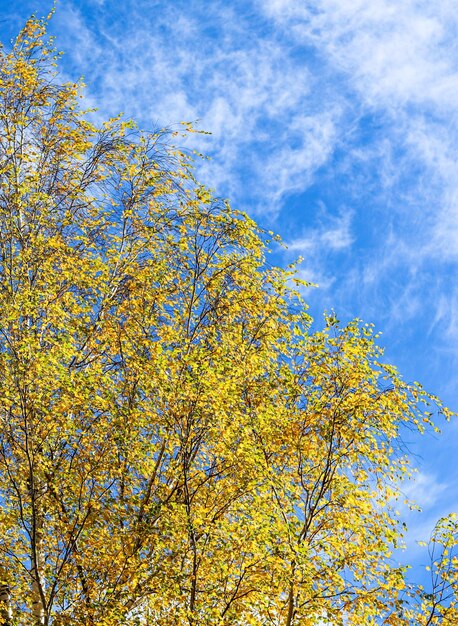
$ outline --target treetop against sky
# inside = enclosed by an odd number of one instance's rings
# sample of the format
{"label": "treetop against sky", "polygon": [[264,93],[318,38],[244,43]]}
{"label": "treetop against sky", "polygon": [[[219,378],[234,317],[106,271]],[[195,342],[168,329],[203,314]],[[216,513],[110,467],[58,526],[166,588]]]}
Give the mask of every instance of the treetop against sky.
{"label": "treetop against sky", "polygon": [[[197,1],[153,2],[128,0],[113,7],[102,0],[62,1],[49,27],[64,53],[60,64],[62,78],[86,77],[85,104],[98,108],[99,120],[123,112],[148,130],[191,120],[212,135],[192,135],[186,145],[212,157],[197,164],[198,178],[270,229],[281,234],[289,249],[275,249],[274,261],[284,265],[302,256],[301,277],[320,286],[305,295],[317,320],[323,310],[335,308],[341,320],[362,317],[382,331],[388,359],[400,368],[407,380],[420,380],[452,407],[457,408],[458,352],[458,298],[457,277],[458,227],[456,154],[458,145],[456,110],[458,88],[455,2],[448,0],[434,2],[382,0],[372,3],[357,1],[296,2],[287,0],[214,2]],[[412,529],[418,524],[418,538],[450,507],[457,510],[457,427],[453,425],[444,443],[429,439],[415,451],[422,459],[422,475],[414,490],[426,513],[411,520]],[[33,11],[45,12],[52,5],[25,0],[20,3],[5,2],[1,27],[5,43],[14,36]]]}
{"label": "treetop against sky", "polygon": [[[396,546],[394,513],[381,514],[377,507],[392,500],[389,482],[407,470],[393,443],[398,429],[422,463],[417,481],[401,483],[401,491],[419,500],[427,514],[401,512],[413,527],[406,559],[426,561],[413,540],[428,537],[437,519],[456,508],[455,424],[446,425],[447,437],[435,440],[430,430],[420,444],[410,428],[428,417],[414,408],[420,388],[404,384],[393,370],[383,368],[369,328],[344,323],[356,314],[382,327],[389,361],[455,406],[456,363],[456,223],[453,109],[456,83],[452,4],[425,5],[409,1],[400,9],[383,0],[374,8],[362,4],[230,3],[124,3],[113,13],[104,2],[61,2],[48,27],[65,53],[51,82],[43,88],[51,52],[37,46],[39,65],[29,64],[25,39],[3,80],[4,212],[10,275],[3,308],[8,331],[2,384],[11,427],[3,438],[4,472],[15,477],[3,501],[16,500],[2,511],[4,528],[11,528],[9,553],[32,566],[14,590],[16,607],[33,599],[35,618],[43,624],[53,610],[89,616],[108,605],[108,619],[147,596],[156,620],[167,619],[151,585],[151,571],[136,569],[147,554],[157,565],[156,576],[177,576],[168,610],[184,611],[175,619],[192,620],[208,603],[197,601],[201,592],[215,604],[205,619],[259,619],[259,611],[298,620],[314,593],[303,582],[315,578],[317,604],[307,612],[315,622],[324,606],[329,619],[360,619],[373,585],[382,585],[379,610],[399,624],[400,571],[378,558]],[[298,277],[321,284],[320,289],[300,288],[313,313],[334,306],[344,325],[341,331],[331,315],[324,331],[309,335],[308,319],[287,307],[289,276],[274,268],[302,255]],[[287,251],[272,243],[266,267],[263,236],[249,219],[230,210],[203,187],[193,187],[188,156],[195,149],[213,157],[194,163],[194,175],[286,240]],[[216,574],[227,591],[217,598],[194,581],[207,577],[215,553],[233,550],[241,557],[236,582],[230,570]],[[162,132],[141,135],[116,115],[122,110],[149,130],[191,119],[213,134],[175,138]],[[35,7],[25,2],[18,8],[5,7],[1,28],[6,48]],[[234,590],[243,587],[250,596],[252,583],[264,598],[253,615]],[[99,107],[85,118],[78,115],[79,89],[74,82],[84,73],[87,84],[83,105]],[[183,557],[181,573],[159,565],[174,544]],[[454,521],[448,518],[434,531],[443,543],[454,541]],[[257,541],[243,524],[252,508],[260,509]],[[334,536],[328,541],[318,502],[325,496]],[[216,534],[207,528],[211,501],[221,506]],[[348,580],[363,584],[356,599],[339,576],[347,566]],[[276,486],[275,477],[292,469],[302,480]],[[247,439],[239,439],[253,410],[260,421]],[[311,450],[291,447],[301,427]],[[284,543],[288,528],[301,547],[290,553]],[[324,602],[327,581],[343,602]],[[223,420],[210,429],[202,416],[213,411]],[[267,594],[269,571],[275,578],[279,596]],[[34,434],[32,453],[21,445],[23,433]],[[264,463],[274,473],[260,481],[255,469]],[[324,462],[330,453],[336,464],[307,466],[315,456]],[[263,548],[272,559],[266,569],[257,564]],[[146,284],[161,285],[162,296],[147,294]],[[244,544],[244,552],[227,541],[229,531]],[[152,379],[161,391],[151,409]],[[77,580],[72,599],[62,581]],[[266,519],[273,498],[279,517]],[[89,547],[85,562],[78,546],[80,541]],[[52,407],[59,420],[42,420]],[[180,141],[181,149],[172,153],[166,145]],[[308,539],[307,514],[316,538]],[[86,578],[96,555],[99,568]],[[287,338],[296,323],[299,339]],[[185,572],[194,584],[178,583]],[[247,359],[240,380],[240,355]],[[360,580],[368,568],[375,579]],[[181,422],[183,405],[191,418]],[[210,390],[219,389],[218,407]],[[430,597],[421,613],[426,622]],[[337,377],[343,387],[331,393]],[[126,460],[128,441],[134,457]],[[347,453],[350,471],[342,471]],[[27,534],[35,551],[27,552]],[[261,409],[260,398],[272,402]]]}
{"label": "treetop against sky", "polygon": [[[199,178],[281,234],[289,246],[285,261],[303,255],[303,276],[321,285],[310,297],[318,308],[337,306],[341,315],[368,318],[390,336],[390,349],[412,380],[425,372],[452,404],[455,396],[456,350],[456,199],[454,162],[456,74],[453,3],[442,0],[432,8],[418,1],[404,2],[402,12],[395,3],[382,0],[375,7],[359,2],[320,3],[266,2],[193,2],[126,2],[110,11],[104,2],[62,2],[50,28],[64,52],[60,71],[72,81],[83,75],[87,81],[86,102],[97,107],[101,120],[123,111],[148,129],[194,120],[213,135],[192,138],[190,146],[213,156],[199,166]],[[27,0],[12,8],[4,3],[3,40],[8,41],[37,7]]]}

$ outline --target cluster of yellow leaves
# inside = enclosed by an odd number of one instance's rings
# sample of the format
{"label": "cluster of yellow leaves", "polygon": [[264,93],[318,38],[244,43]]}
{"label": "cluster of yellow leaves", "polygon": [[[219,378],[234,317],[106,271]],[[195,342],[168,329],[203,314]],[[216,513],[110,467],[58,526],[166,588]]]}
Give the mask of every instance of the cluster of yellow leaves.
{"label": "cluster of yellow leaves", "polygon": [[298,295],[287,287],[294,272],[265,267],[265,236],[247,216],[236,212],[194,182],[189,156],[167,146],[167,133],[140,134],[133,124],[114,118],[96,129],[78,108],[79,85],[56,85],[53,67],[56,57],[45,37],[45,22],[30,20],[11,52],[0,57],[0,471],[0,563],[14,622],[3,604],[3,623],[52,625],[83,624],[225,625],[392,624],[405,586],[403,572],[389,561],[390,553],[403,535],[392,505],[409,466],[400,453],[399,429],[404,424],[420,427],[430,398],[419,386],[406,386],[391,367],[381,364],[371,327],[354,322],[340,329],[331,317],[322,332],[310,332],[310,320]]}

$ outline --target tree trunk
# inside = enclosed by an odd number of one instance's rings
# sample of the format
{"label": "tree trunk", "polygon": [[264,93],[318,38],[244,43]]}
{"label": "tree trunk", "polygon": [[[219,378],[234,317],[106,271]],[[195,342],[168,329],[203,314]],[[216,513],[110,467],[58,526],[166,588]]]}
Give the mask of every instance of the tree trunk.
{"label": "tree trunk", "polygon": [[0,614],[1,624],[4,626],[10,626],[12,621],[11,599],[10,594],[10,586],[7,579],[7,574],[6,569],[2,566],[0,566]]}
{"label": "tree trunk", "polygon": [[43,521],[41,516],[37,516],[34,545],[33,550],[33,556],[32,560],[33,564],[32,574],[33,578],[32,587],[32,607],[35,626],[41,626],[45,624],[45,614],[43,600],[43,568],[44,564],[43,551]]}
{"label": "tree trunk", "polygon": [[32,483],[31,493],[32,497],[33,519],[33,527],[31,553],[32,569],[32,612],[35,626],[41,626],[45,625],[45,607],[44,584],[44,547],[43,543],[44,519],[42,508],[42,504],[39,497],[41,484],[37,481],[38,485]]}
{"label": "tree trunk", "polygon": [[295,613],[295,605],[294,582],[296,566],[294,559],[291,564],[291,577],[288,595],[288,611],[285,626],[292,626],[293,624]]}

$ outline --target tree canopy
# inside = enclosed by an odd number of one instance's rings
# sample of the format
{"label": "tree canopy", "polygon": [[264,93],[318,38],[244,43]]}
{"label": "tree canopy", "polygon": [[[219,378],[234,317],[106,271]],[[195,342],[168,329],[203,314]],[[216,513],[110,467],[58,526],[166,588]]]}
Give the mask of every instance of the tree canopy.
{"label": "tree canopy", "polygon": [[403,526],[395,509],[401,482],[412,472],[400,437],[403,430],[430,428],[433,411],[450,412],[417,384],[409,385],[384,360],[371,325],[356,320],[342,327],[329,315],[322,330],[313,330],[306,307],[294,285],[294,270],[271,267],[265,259],[271,236],[195,181],[190,155],[172,146],[173,132],[142,132],[119,116],[97,126],[79,106],[81,85],[57,82],[57,55],[46,33],[47,21],[32,18],[0,60],[0,619],[8,625],[247,625],[456,624],[457,561],[453,551],[458,535],[454,516],[441,520],[431,542],[432,590],[407,584],[405,571],[391,555],[402,544]]}

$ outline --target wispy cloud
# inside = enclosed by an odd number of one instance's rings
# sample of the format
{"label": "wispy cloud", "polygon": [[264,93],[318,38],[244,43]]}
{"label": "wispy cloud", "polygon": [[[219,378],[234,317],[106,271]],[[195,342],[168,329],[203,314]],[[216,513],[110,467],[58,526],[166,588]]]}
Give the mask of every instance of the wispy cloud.
{"label": "wispy cloud", "polygon": [[[67,2],[56,18],[59,45],[71,51],[72,70],[85,73],[89,85],[88,102],[102,102],[103,112],[113,115],[122,110],[148,127],[197,120],[200,127],[212,133],[212,138],[194,139],[193,146],[213,155],[210,164],[202,164],[201,173],[218,192],[255,211],[278,212],[286,194],[302,189],[313,180],[314,174],[332,154],[336,138],[336,122],[341,114],[338,101],[318,102],[313,93],[317,81],[302,58],[290,53],[290,49],[269,30],[268,23],[253,36],[253,12],[237,2],[232,5],[216,2],[204,7],[198,2],[165,4],[149,7],[142,1],[126,10],[117,6],[115,20],[90,19],[74,2]],[[142,20],[143,11],[148,11],[149,20]]]}
{"label": "wispy cloud", "polygon": [[367,103],[388,108],[413,104],[430,105],[446,109],[458,98],[457,56],[452,54],[457,48],[455,35],[457,20],[455,3],[450,0],[440,0],[433,5],[419,0],[408,0],[401,4],[393,0],[381,0],[376,3],[368,3],[363,0],[332,0],[298,3],[293,0],[268,0],[261,4],[267,14],[292,31],[296,37],[310,40],[344,72],[351,74],[351,81]]}
{"label": "wispy cloud", "polygon": [[322,203],[318,212],[317,224],[312,228],[307,228],[291,239],[285,241],[288,257],[294,259],[300,256],[303,260],[298,270],[298,277],[319,286],[321,292],[331,289],[335,281],[335,276],[330,268],[329,258],[335,261],[336,257],[344,254],[348,255],[355,240],[352,230],[352,223],[353,212],[350,208],[336,215],[330,214]]}
{"label": "wispy cloud", "polygon": [[352,210],[347,210],[346,212],[336,217],[331,216],[325,220],[316,228],[308,231],[300,237],[293,240],[287,244],[289,251],[307,255],[311,251],[340,251],[348,248],[352,245],[354,238],[351,232],[351,228]]}
{"label": "wispy cloud", "polygon": [[[403,145],[409,152],[409,159],[425,167],[420,178],[427,177],[436,194],[433,206],[421,205],[421,197],[416,208],[423,212],[434,211],[436,218],[434,236],[443,256],[455,255],[458,247],[458,170],[456,156],[458,137],[456,124],[458,99],[458,47],[456,36],[458,21],[455,3],[449,0],[441,0],[432,4],[416,0],[400,3],[393,0],[384,0],[374,3],[353,0],[297,3],[290,0],[271,0],[262,4],[268,15],[299,40],[313,44],[327,63],[333,67],[349,98],[357,97],[362,110],[377,111],[384,116],[385,130],[393,142]],[[434,251],[432,246],[424,251],[425,255]]]}

